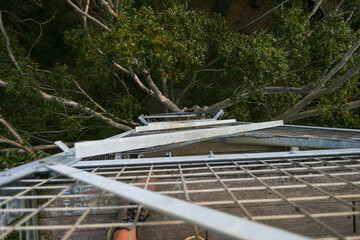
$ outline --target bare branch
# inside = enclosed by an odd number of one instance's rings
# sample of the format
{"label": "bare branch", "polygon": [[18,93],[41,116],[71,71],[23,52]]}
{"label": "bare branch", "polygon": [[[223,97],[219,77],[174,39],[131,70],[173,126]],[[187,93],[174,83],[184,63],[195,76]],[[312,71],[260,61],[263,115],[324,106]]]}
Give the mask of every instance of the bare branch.
{"label": "bare branch", "polygon": [[115,8],[113,3],[112,0],[106,0],[111,8],[114,9]]}
{"label": "bare branch", "polygon": [[18,148],[20,148],[22,149],[26,152],[31,155],[35,155],[31,150],[31,149],[26,146],[21,144],[9,139],[6,139],[0,138],[0,143],[2,143],[9,144]]}
{"label": "bare branch", "polygon": [[100,0],[103,5],[104,5],[106,9],[113,17],[117,18],[118,16],[107,1],[103,0]]}
{"label": "bare branch", "polygon": [[[111,119],[98,112],[95,111],[76,102],[71,100],[68,100],[48,94],[38,89],[40,97],[47,100],[53,100],[66,106],[81,110],[82,111],[90,116],[92,116],[102,121],[112,127],[126,131],[133,129],[125,125],[118,123]],[[8,85],[7,83],[1,80],[0,81],[0,86],[5,87],[9,86]],[[129,122],[125,120],[120,120],[126,124],[130,124],[133,125],[132,122]]]}
{"label": "bare branch", "polygon": [[20,136],[12,126],[4,119],[0,116],[0,123],[9,130],[9,131],[17,140],[21,145],[24,145],[24,143],[21,137]]}
{"label": "bare branch", "polygon": [[[32,148],[37,151],[42,150],[57,149],[58,147],[57,145],[53,144],[50,144],[46,145],[39,145]],[[4,148],[6,149],[1,149],[0,152],[12,152],[22,153],[26,152],[22,149],[18,148]],[[69,147],[73,147],[74,145],[74,143],[72,142],[65,142],[64,144],[68,146]]]}
{"label": "bare branch", "polygon": [[[289,118],[283,121],[285,122],[289,122],[297,120],[320,115],[322,112],[318,109],[313,109],[306,111],[296,114]],[[350,110],[355,108],[359,108],[360,106],[360,100],[355,101],[344,104],[343,106],[340,107],[346,110]],[[336,109],[338,107],[334,107],[332,110]]]}
{"label": "bare branch", "polygon": [[18,70],[22,73],[22,71],[12,52],[11,50],[9,37],[8,36],[3,25],[2,16],[2,14],[0,10],[0,29],[5,39],[6,45],[7,50],[12,62]]}
{"label": "bare branch", "polygon": [[73,108],[78,109],[86,113],[87,114],[96,118],[115,128],[120,129],[126,131],[133,129],[125,125],[118,123],[107,117],[98,112],[97,112],[74,101],[70,100],[68,100],[58,97],[48,94],[42,91],[39,91],[40,96],[45,99],[48,100],[54,100],[57,102]]}
{"label": "bare branch", "polygon": [[265,92],[269,93],[270,92],[275,92],[273,93],[282,92],[292,92],[302,94],[306,94],[310,92],[313,88],[312,85],[307,85],[305,86],[300,88],[292,87],[273,87],[270,86],[265,88]]}
{"label": "bare branch", "polygon": [[176,105],[180,105],[179,104],[187,91],[188,91],[196,84],[198,75],[200,74],[198,73],[202,71],[200,70],[208,67],[212,65],[218,61],[223,57],[221,56],[218,57],[206,64],[200,69],[194,72],[194,74],[191,81],[189,83],[183,90],[179,96],[175,101]]}
{"label": "bare branch", "polygon": [[37,6],[41,8],[42,8],[42,5],[41,1],[40,3],[34,0],[28,0],[33,3]]}
{"label": "bare branch", "polygon": [[234,104],[231,100],[231,99],[227,98],[229,99],[226,99],[210,106],[205,109],[206,112],[219,111],[220,109],[224,109],[233,105]]}
{"label": "bare branch", "polygon": [[144,68],[143,71],[144,78],[145,78],[147,82],[150,87],[154,92],[156,97],[159,101],[173,112],[181,112],[182,110],[171,101],[171,100],[164,96],[153,81],[148,70]]}
{"label": "bare branch", "polygon": [[74,79],[73,81],[77,87],[83,94],[84,95],[95,105],[102,111],[106,113],[106,110],[103,108],[88,95],[79,85]]}
{"label": "bare branch", "polygon": [[[114,66],[124,72],[130,75],[131,75],[131,72],[117,63],[115,62],[113,62]],[[97,50],[101,53],[99,54],[105,55],[101,50]]]}
{"label": "bare branch", "polygon": [[179,112],[181,111],[171,100],[164,96],[153,81],[148,71],[149,70],[143,69],[143,75],[151,89],[151,90],[144,85],[140,80],[138,76],[134,73],[132,69],[130,67],[128,70],[123,67],[117,63],[113,62],[114,66],[124,72],[130,75],[137,85],[146,93],[154,97],[161,103],[174,112]]}
{"label": "bare branch", "polygon": [[336,5],[335,11],[337,12],[345,1],[346,0],[341,0],[337,6]]}
{"label": "bare branch", "polygon": [[118,10],[119,0],[115,0],[115,2],[114,6],[116,14],[118,14]]}
{"label": "bare branch", "polygon": [[360,45],[360,39],[355,44],[343,57],[339,64],[335,67],[321,79],[317,87],[306,96],[303,99],[288,110],[275,119],[281,119],[285,120],[296,114],[302,109],[309,104],[315,99],[319,97],[323,96],[333,91],[345,82],[351,78],[359,71],[360,63],[357,63],[355,66],[342,76],[334,81],[330,86],[324,89],[325,83],[337,72],[341,69]]}
{"label": "bare branch", "polygon": [[66,0],[75,10],[77,12],[91,20],[103,28],[109,31],[110,31],[112,30],[105,25],[93,17],[86,13],[80,9],[73,3],[72,4],[71,0]]}
{"label": "bare branch", "polygon": [[312,11],[309,15],[307,19],[306,23],[309,22],[310,18],[316,13],[320,6],[323,0],[318,0],[314,7]]}
{"label": "bare branch", "polygon": [[[88,14],[88,12],[90,4],[90,0],[87,0],[85,8],[85,14]],[[87,19],[85,15],[83,16],[84,28],[87,28]]]}
{"label": "bare branch", "polygon": [[3,80],[0,79],[0,87],[7,87],[8,85],[8,83],[3,81]]}

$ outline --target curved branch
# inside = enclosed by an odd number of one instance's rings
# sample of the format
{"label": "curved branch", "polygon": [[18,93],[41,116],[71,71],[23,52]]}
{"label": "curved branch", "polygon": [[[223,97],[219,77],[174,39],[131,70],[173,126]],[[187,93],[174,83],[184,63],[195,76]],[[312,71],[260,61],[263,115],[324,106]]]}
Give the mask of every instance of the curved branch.
{"label": "curved branch", "polygon": [[0,118],[0,122],[4,127],[8,129],[10,133],[14,136],[21,145],[24,145],[24,143],[22,139],[18,133],[16,131],[6,120],[1,117]]}
{"label": "curved branch", "polygon": [[[71,100],[67,100],[63,98],[57,97],[46,93],[40,90],[38,90],[39,96],[47,100],[53,100],[57,102],[73,108],[78,109],[82,111],[90,116],[92,116],[102,121],[112,127],[125,131],[131,130],[132,128],[123,124],[118,123],[100,113],[95,111],[76,102]],[[5,81],[0,80],[0,86],[4,87],[8,87],[8,83],[4,82]],[[121,122],[123,122],[126,124],[133,124],[125,120],[121,120]]]}
{"label": "curved branch", "polygon": [[101,0],[101,2],[105,7],[110,14],[114,17],[117,18],[118,16],[114,11],[109,4],[109,3],[104,0]]}
{"label": "curved branch", "polygon": [[57,102],[73,108],[78,109],[89,115],[94,117],[98,119],[115,128],[127,131],[133,129],[128,126],[118,123],[107,117],[98,112],[95,111],[87,107],[85,107],[80,104],[76,102],[71,100],[67,100],[63,98],[57,97],[46,93],[40,90],[39,93],[41,97],[47,100],[54,100]]}
{"label": "curved branch", "polygon": [[[289,118],[284,120],[284,122],[289,122],[293,121],[310,117],[317,116],[321,114],[321,111],[318,109],[310,109],[312,110],[305,111],[292,116],[292,117]],[[360,106],[360,100],[355,101],[351,102],[350,102],[343,105],[342,108],[346,110],[350,110],[355,108],[359,108]],[[334,106],[333,111],[335,108]]]}
{"label": "curved branch", "polygon": [[8,83],[3,81],[3,80],[0,79],[0,87],[7,87],[8,85]]}
{"label": "curved branch", "polygon": [[360,45],[360,38],[354,45],[343,57],[339,64],[335,67],[327,74],[323,77],[317,87],[300,101],[288,110],[279,116],[274,119],[281,119],[285,120],[296,114],[302,109],[309,104],[315,99],[325,95],[333,91],[345,82],[354,76],[359,70],[360,66],[360,62],[358,63],[346,73],[338,79],[334,80],[332,84],[328,88],[323,88],[328,80],[337,72],[341,69]]}
{"label": "curved branch", "polygon": [[2,139],[1,137],[0,142],[1,143],[3,143],[11,145],[16,147],[19,148],[23,149],[24,151],[31,155],[35,155],[31,150],[31,149],[24,145],[18,143],[14,141],[7,139]]}
{"label": "curved branch", "polygon": [[103,108],[95,101],[85,92],[75,80],[73,80],[73,81],[77,87],[83,94],[85,96],[95,105],[103,112],[106,113],[108,112]]}
{"label": "curved branch", "polygon": [[124,72],[131,76],[132,78],[139,87],[146,93],[154,97],[161,103],[174,112],[181,112],[182,110],[168,98],[164,96],[153,81],[150,75],[148,70],[144,69],[143,70],[143,75],[151,89],[147,88],[140,80],[138,76],[135,74],[131,68],[127,69],[115,62],[113,62],[114,66]]}
{"label": "curved branch", "polygon": [[306,23],[309,22],[310,18],[314,15],[315,15],[315,14],[319,8],[323,0],[318,0],[318,1],[315,5],[312,11],[309,15],[307,19]]}
{"label": "curved branch", "polygon": [[156,97],[159,101],[173,112],[180,112],[183,111],[168,98],[161,93],[163,92],[161,92],[153,81],[148,70],[144,69],[143,70],[143,75],[151,89],[154,91]]}
{"label": "curved branch", "polygon": [[5,39],[6,45],[7,50],[12,62],[17,69],[18,70],[22,73],[22,71],[12,52],[11,50],[9,37],[8,36],[3,25],[2,18],[2,14],[0,10],[0,29]]}
{"label": "curved branch", "polygon": [[109,31],[110,31],[112,30],[105,25],[90,15],[86,13],[80,9],[73,3],[72,4],[71,0],[66,0],[66,2],[68,2],[75,10],[77,12],[91,20],[103,28]]}

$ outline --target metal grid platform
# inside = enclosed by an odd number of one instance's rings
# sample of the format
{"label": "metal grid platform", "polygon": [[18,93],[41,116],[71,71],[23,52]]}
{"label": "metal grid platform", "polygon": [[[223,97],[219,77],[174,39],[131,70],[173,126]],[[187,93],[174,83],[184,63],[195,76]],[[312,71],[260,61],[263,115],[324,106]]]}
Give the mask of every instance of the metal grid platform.
{"label": "metal grid platform", "polygon": [[[190,236],[200,239],[300,239],[312,238],[323,239],[360,239],[359,227],[360,213],[360,148],[327,150],[272,152],[218,155],[210,151],[208,155],[173,156],[144,158],[143,154],[204,140],[215,139],[225,142],[240,133],[264,135],[289,128],[286,134],[303,136],[305,130],[310,134],[316,132],[316,136],[309,145],[315,148],[325,146],[329,136],[335,132],[338,141],[350,141],[352,147],[358,147],[359,130],[321,128],[300,126],[283,126],[281,121],[252,124],[238,123],[233,120],[215,120],[224,114],[221,110],[213,119],[179,120],[177,115],[171,115],[172,122],[159,122],[159,116],[142,117],[146,126],[103,140],[75,144],[74,150],[55,142],[64,152],[53,156],[5,171],[0,173],[0,239],[105,239],[112,228],[122,226],[132,227],[133,231],[140,231],[137,239],[184,239]],[[128,208],[150,208],[150,217],[144,222],[125,223],[123,219]],[[270,137],[277,144],[284,141],[283,136]],[[304,139],[298,139],[292,143],[302,146]],[[343,148],[343,143],[334,144],[330,147]]]}
{"label": "metal grid platform", "polygon": [[[359,239],[358,229],[360,210],[360,154],[334,157],[305,157],[235,160],[222,160],[186,163],[158,164],[145,164],[130,166],[108,167],[86,169],[92,174],[136,186],[147,185],[155,185],[157,193],[186,201],[276,227],[310,237],[331,239],[336,238]],[[35,176],[18,181],[11,186],[1,187],[1,207],[16,200],[20,203],[15,208],[1,209],[2,216],[18,215],[20,221],[0,228],[3,232],[0,238],[13,231],[31,231],[40,230],[41,236],[77,236],[83,231],[101,232],[104,236],[109,227],[128,226],[128,223],[114,222],[119,211],[131,207],[138,207],[138,205],[130,205],[128,201],[88,184],[61,175],[45,176]],[[145,223],[134,223],[141,228],[143,234],[155,231],[166,235],[155,238],[146,237],[141,239],[164,239],[172,233],[172,228],[182,226],[185,222],[170,218],[154,211]],[[204,231],[209,230],[208,239],[225,239],[227,235],[211,235],[212,229],[203,229],[198,233],[204,237]],[[133,183],[134,179],[144,179],[143,183]],[[68,222],[74,216],[78,216],[76,222]],[[191,227],[186,226],[187,234],[191,234]],[[159,227],[167,230],[158,232]]]}

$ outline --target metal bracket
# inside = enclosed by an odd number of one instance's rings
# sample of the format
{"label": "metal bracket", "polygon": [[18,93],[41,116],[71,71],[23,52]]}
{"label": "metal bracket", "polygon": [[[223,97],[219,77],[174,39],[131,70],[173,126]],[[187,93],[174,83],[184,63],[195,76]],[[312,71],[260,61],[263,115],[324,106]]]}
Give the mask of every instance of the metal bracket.
{"label": "metal bracket", "polygon": [[223,117],[224,113],[225,112],[221,109],[222,110],[219,110],[217,114],[213,117],[213,120],[221,119]]}
{"label": "metal bracket", "polygon": [[141,122],[142,124],[147,126],[148,124],[148,123],[145,119],[143,114],[138,117],[138,118]]}
{"label": "metal bracket", "polygon": [[63,152],[68,153],[73,153],[73,151],[61,141],[57,141],[53,143],[60,148]]}

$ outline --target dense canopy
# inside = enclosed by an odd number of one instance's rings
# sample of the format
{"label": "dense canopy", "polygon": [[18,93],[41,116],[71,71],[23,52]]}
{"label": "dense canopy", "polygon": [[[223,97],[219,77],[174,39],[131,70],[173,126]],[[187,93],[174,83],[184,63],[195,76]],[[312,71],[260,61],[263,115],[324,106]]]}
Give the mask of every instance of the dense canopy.
{"label": "dense canopy", "polygon": [[[201,11],[202,5],[198,1],[98,0],[46,0],[32,0],[26,1],[14,0],[1,3],[0,73],[0,151],[3,167],[40,157],[54,147],[52,143],[59,139],[70,144],[76,141],[102,138],[137,126],[137,116],[150,111],[167,112],[194,111],[216,111],[222,108],[226,110],[227,117],[233,117],[241,121],[255,122],[282,118],[285,122],[338,127],[360,128],[359,108],[360,104],[359,83],[360,55],[360,0],[332,0],[315,2],[302,0],[272,1],[268,14],[259,18],[252,16],[258,22],[264,21],[257,29],[250,24],[238,29],[229,28],[229,19],[211,11]],[[28,153],[24,158],[22,152]]]}

